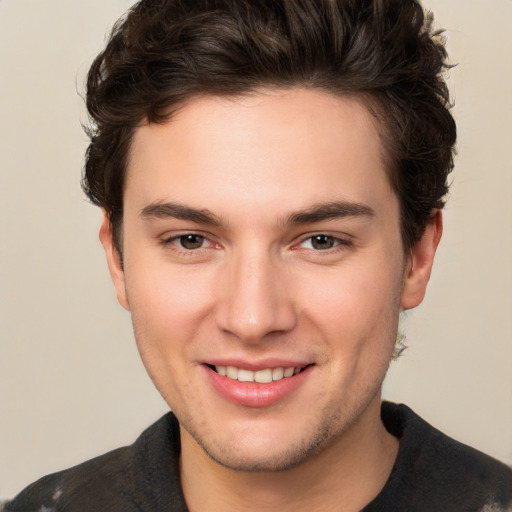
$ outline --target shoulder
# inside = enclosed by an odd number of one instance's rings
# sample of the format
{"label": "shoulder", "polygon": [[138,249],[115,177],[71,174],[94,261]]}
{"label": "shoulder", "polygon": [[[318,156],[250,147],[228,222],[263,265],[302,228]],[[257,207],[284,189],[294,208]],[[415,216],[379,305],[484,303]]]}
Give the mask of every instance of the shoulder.
{"label": "shoulder", "polygon": [[113,495],[123,488],[123,481],[129,480],[130,462],[130,447],[118,449],[69,469],[43,477],[26,488],[13,500],[5,505],[5,512],[15,511],[32,512],[30,511],[52,512],[67,508],[70,503],[78,506],[85,503],[89,504],[92,498],[94,506],[101,510],[101,506],[110,502]]}
{"label": "shoulder", "polygon": [[382,418],[386,428],[400,440],[399,453],[391,475],[379,498],[407,502],[415,510],[439,510],[459,512],[466,510],[495,512],[512,510],[512,470],[501,462],[477,450],[452,439],[430,425],[405,405],[398,405],[385,402],[382,407]]}
{"label": "shoulder", "polygon": [[[87,511],[108,510],[112,512],[123,512],[140,511],[142,504],[149,503],[154,499],[152,486],[157,485],[158,476],[164,471],[171,476],[168,486],[173,486],[172,475],[177,476],[177,469],[179,449],[179,427],[173,414],[167,414],[141,434],[133,445],[117,449],[66,470],[43,477],[26,488],[11,501],[4,504],[3,512],[32,512]],[[179,492],[171,488],[170,493]]]}

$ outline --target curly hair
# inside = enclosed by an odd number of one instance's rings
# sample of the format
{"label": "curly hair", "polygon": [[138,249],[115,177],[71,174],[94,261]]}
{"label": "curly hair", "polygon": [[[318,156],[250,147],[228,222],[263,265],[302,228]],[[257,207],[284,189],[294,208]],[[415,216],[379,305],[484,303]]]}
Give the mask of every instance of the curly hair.
{"label": "curly hair", "polygon": [[450,99],[444,76],[449,66],[441,32],[433,30],[433,14],[425,12],[417,0],[140,0],[114,27],[105,49],[95,59],[88,73],[86,101],[91,123],[87,129],[90,139],[82,181],[84,191],[93,203],[104,208],[111,222],[115,246],[121,255],[124,177],[133,130],[142,122],[165,123],[181,105],[199,95],[241,95],[262,88],[316,88],[337,95],[359,95],[377,119],[386,156],[390,183],[399,200],[401,233],[404,250],[408,251],[421,237],[432,211],[443,207],[448,188],[447,178],[453,167],[456,126],[450,111]]}

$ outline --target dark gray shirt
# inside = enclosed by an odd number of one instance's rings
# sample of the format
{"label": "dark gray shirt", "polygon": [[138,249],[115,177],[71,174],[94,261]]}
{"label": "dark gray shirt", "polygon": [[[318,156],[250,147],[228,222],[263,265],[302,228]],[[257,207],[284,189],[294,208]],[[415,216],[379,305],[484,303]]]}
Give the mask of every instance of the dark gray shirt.
{"label": "dark gray shirt", "polygon": [[[383,402],[381,414],[386,429],[400,440],[398,456],[388,481],[377,497],[364,508],[362,512],[489,512],[512,511],[512,470],[491,457],[451,439],[432,427],[406,406]],[[26,488],[16,498],[4,505],[5,512],[143,512],[188,512],[179,480],[180,433],[177,418],[169,413],[142,433],[133,445],[118,449],[67,470],[44,477]]]}

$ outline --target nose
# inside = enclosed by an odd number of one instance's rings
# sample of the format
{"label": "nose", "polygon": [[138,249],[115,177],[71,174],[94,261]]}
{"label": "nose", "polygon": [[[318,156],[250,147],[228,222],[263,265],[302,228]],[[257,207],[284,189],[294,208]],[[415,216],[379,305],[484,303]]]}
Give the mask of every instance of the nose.
{"label": "nose", "polygon": [[233,257],[222,281],[225,286],[216,310],[216,321],[218,328],[235,336],[246,343],[256,343],[263,340],[270,335],[287,332],[293,329],[297,322],[296,312],[288,284],[290,280],[285,269],[268,254],[258,254],[253,250]]}

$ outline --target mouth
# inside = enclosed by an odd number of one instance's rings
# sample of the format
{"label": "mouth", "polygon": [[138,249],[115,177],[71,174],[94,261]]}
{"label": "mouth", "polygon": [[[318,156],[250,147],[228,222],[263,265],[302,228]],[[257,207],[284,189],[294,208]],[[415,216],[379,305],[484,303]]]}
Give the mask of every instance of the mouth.
{"label": "mouth", "polygon": [[300,373],[306,369],[309,365],[298,367],[283,367],[267,368],[255,371],[254,371],[233,366],[211,365],[206,365],[211,369],[220,375],[239,382],[251,382],[263,384],[267,384],[289,378]]}
{"label": "mouth", "polygon": [[224,364],[215,364],[211,363],[202,364],[207,371],[207,378],[220,397],[238,406],[253,408],[260,408],[270,406],[293,395],[309,381],[314,371],[314,364],[305,364],[298,366],[291,366],[291,362],[284,366],[275,366],[268,362],[264,364],[250,368]]}

